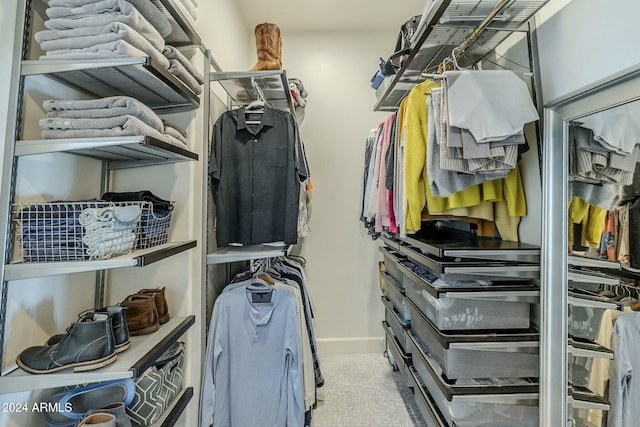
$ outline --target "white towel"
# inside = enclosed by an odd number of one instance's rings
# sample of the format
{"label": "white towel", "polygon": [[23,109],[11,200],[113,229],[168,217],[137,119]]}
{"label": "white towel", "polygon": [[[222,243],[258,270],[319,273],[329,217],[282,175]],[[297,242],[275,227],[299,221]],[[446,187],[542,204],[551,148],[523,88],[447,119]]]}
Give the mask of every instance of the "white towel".
{"label": "white towel", "polygon": [[[153,3],[148,0],[128,0],[128,2],[120,0],[50,0],[47,15],[51,18],[60,18],[62,14],[85,14],[89,11],[94,11],[102,9],[102,13],[109,9],[119,6],[122,13],[128,14],[132,6],[153,25],[164,38],[172,32],[172,27],[168,20]],[[55,8],[74,8],[73,11]]]}
{"label": "white towel", "polygon": [[40,31],[35,34],[35,38],[41,48],[45,51],[74,48],[83,48],[119,40],[124,40],[135,46],[138,45],[143,46],[141,39],[158,51],[162,52],[164,48],[165,44],[163,37],[147,22],[140,21],[141,24],[135,29],[121,22],[113,22],[105,26],[93,27],[84,27],[65,30],[46,30]]}
{"label": "white towel", "polygon": [[[121,96],[117,97],[102,98],[101,100],[82,100],[78,101],[70,100],[48,100],[44,101],[43,106],[46,112],[46,119],[99,119],[132,116],[136,117],[142,121],[160,132],[164,132],[164,123],[157,114],[147,106],[134,98]],[[88,123],[81,127],[69,127],[78,129],[83,128],[94,128],[93,123]],[[73,106],[76,108],[62,108],[65,106]],[[56,124],[54,120],[45,123]],[[109,105],[108,109],[100,105]],[[76,126],[84,122],[77,122]],[[106,100],[104,104],[99,101]],[[45,128],[51,128],[47,126]]]}
{"label": "white towel", "polygon": [[190,16],[193,20],[193,21],[197,21],[197,15],[196,6],[190,1],[192,0],[181,0],[180,4],[181,3],[187,11]]}
{"label": "white towel", "polygon": [[539,117],[526,84],[515,72],[506,70],[485,70],[481,71],[451,71],[445,72],[447,88],[446,92],[449,115],[449,125],[460,128],[470,130],[477,142],[490,141],[496,138],[503,139],[522,131],[525,124],[539,119]]}
{"label": "white towel", "polygon": [[187,145],[188,143],[187,139],[178,131],[176,129],[169,127],[165,127],[165,134],[176,139],[182,143],[182,144]]}
{"label": "white towel", "polygon": [[91,47],[75,49],[66,49],[47,51],[45,55],[40,57],[40,59],[49,59],[53,60],[58,59],[87,59],[102,58],[125,57],[149,57],[163,68],[168,69],[170,65],[166,57],[147,43],[147,46],[134,46],[123,40],[118,40],[113,42],[91,46]]}
{"label": "white towel", "polygon": [[172,59],[179,61],[182,66],[186,69],[188,73],[192,75],[200,86],[204,83],[204,78],[202,75],[194,66],[179,50],[172,46],[168,45],[164,47],[163,53],[167,58]]}
{"label": "white towel", "polygon": [[173,59],[169,59],[170,63],[168,70],[186,85],[194,94],[198,95],[203,92],[201,86],[197,81],[192,74],[191,75],[179,60]]}
{"label": "white towel", "polygon": [[110,240],[102,241],[89,246],[86,252],[90,259],[94,260],[107,259],[130,252],[132,251],[136,240],[136,234],[132,232],[119,238]]}
{"label": "white towel", "polygon": [[149,126],[136,117],[128,116],[126,122],[120,127],[105,129],[43,129],[42,134],[43,139],[91,138],[129,136],[148,136],[164,142],[183,147],[182,143],[169,135],[164,134]]}

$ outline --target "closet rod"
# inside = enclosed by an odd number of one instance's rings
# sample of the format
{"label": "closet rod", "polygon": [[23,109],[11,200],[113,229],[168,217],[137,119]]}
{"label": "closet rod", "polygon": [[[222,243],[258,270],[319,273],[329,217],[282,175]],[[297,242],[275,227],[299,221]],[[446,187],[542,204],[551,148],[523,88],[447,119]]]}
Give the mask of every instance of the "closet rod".
{"label": "closet rod", "polygon": [[459,52],[462,53],[474,42],[475,42],[484,31],[494,19],[508,4],[512,0],[502,0],[487,16],[478,26],[475,31],[468,36],[458,47]]}

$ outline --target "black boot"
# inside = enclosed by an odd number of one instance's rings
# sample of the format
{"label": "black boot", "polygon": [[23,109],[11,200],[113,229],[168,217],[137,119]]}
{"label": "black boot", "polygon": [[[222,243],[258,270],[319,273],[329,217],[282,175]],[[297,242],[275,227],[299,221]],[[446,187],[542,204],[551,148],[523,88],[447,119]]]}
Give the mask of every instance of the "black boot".
{"label": "black boot", "polygon": [[[126,321],[125,312],[126,308],[119,306],[109,306],[95,310],[88,310],[78,315],[79,322],[85,317],[90,315],[93,320],[98,320],[98,316],[92,316],[96,313],[110,316],[112,322],[116,353],[119,353],[128,349],[130,346],[129,332]],[[67,334],[58,334],[53,336],[45,344],[49,346],[60,342]]]}
{"label": "black boot", "polygon": [[94,320],[92,316],[86,316],[69,327],[66,334],[58,343],[48,346],[38,346],[25,349],[17,358],[17,365],[29,373],[49,373],[72,367],[77,371],[85,371],[100,368],[116,361],[115,344],[111,316],[107,316],[103,319]]}

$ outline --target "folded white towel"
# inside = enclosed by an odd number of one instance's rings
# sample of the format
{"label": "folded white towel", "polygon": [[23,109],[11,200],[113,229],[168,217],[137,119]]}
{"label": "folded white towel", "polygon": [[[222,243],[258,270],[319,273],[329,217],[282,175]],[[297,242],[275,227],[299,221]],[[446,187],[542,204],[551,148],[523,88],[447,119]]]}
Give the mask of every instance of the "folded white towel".
{"label": "folded white towel", "polygon": [[174,59],[180,62],[181,65],[185,68],[188,73],[190,73],[200,86],[204,83],[204,78],[202,75],[194,66],[179,50],[172,46],[166,45],[163,51],[163,55],[170,59]]}
{"label": "folded white towel", "polygon": [[94,224],[98,224],[100,228],[107,228],[111,230],[117,230],[112,226],[116,223],[122,224],[126,227],[136,226],[141,216],[142,208],[137,204],[132,205],[118,206],[108,206],[96,208],[87,208],[82,211],[79,217],[79,223],[84,226],[90,226]]}
{"label": "folded white towel", "polygon": [[87,252],[91,260],[100,259],[106,259],[132,251],[137,237],[135,233],[131,232],[121,237],[115,239],[98,242],[88,247]]}
{"label": "folded white towel", "polygon": [[[94,100],[82,100],[78,101],[70,100],[46,100],[43,104],[48,119],[99,119],[130,116],[134,116],[160,132],[164,132],[164,123],[157,114],[147,106],[134,98],[118,96],[120,97],[111,97]],[[55,120],[47,123],[56,124]],[[92,126],[90,122],[84,126]],[[72,128],[79,129],[79,127],[70,127]],[[83,122],[78,122],[76,126]]]}
{"label": "folded white towel", "polygon": [[126,1],[122,0],[50,0],[47,14],[49,18],[60,18],[72,15],[84,15],[88,13],[104,13],[119,6],[119,13],[129,14],[132,6],[153,25],[164,38],[172,32],[172,28],[169,21],[151,1],[147,0],[130,0]]}
{"label": "folded white towel", "polygon": [[181,0],[180,4],[181,3],[187,11],[190,17],[193,21],[197,21],[197,15],[196,6],[190,1],[192,0]]}
{"label": "folded white towel", "polygon": [[174,75],[186,85],[194,94],[198,95],[202,92],[202,88],[195,78],[186,69],[181,63],[181,62],[175,59],[169,59],[170,65],[168,69],[170,73]]}
{"label": "folded white towel", "polygon": [[[156,50],[162,52],[164,48],[165,44],[163,37],[158,33],[154,27],[145,20],[146,24],[141,19],[139,27],[135,29],[121,22],[113,22],[105,26],[93,27],[84,27],[66,30],[44,30],[36,33],[34,37],[44,51],[74,48],[83,48],[105,43],[121,40],[127,41],[134,46],[144,46],[145,43],[150,45]],[[144,48],[139,48],[144,51]]]}
{"label": "folded white towel", "polygon": [[105,109],[120,108],[142,109],[147,107],[134,98],[126,96],[114,96],[108,97],[85,100],[47,100],[43,102],[43,107],[46,112],[69,110]]}
{"label": "folded white towel", "polygon": [[123,40],[118,40],[113,42],[96,45],[84,48],[74,49],[64,49],[47,51],[45,55],[40,57],[40,59],[85,59],[102,58],[125,57],[149,57],[163,68],[169,68],[170,65],[166,57],[148,43],[144,46],[134,46]]}
{"label": "folded white towel", "polygon": [[183,145],[177,139],[165,134],[159,132],[155,129],[149,126],[136,117],[128,116],[128,119],[122,126],[108,129],[43,129],[42,136],[45,139],[89,138],[128,136],[147,136],[172,144],[183,147]]}
{"label": "folded white towel", "polygon": [[182,144],[187,145],[188,143],[187,139],[178,131],[176,129],[169,127],[165,127],[165,134],[176,139],[182,143]]}

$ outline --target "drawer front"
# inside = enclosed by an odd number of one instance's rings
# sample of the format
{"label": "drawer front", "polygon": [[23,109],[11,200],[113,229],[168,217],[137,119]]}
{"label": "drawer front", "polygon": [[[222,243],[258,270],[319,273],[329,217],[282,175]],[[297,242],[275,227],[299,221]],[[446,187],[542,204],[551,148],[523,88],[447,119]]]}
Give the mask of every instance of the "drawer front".
{"label": "drawer front", "polygon": [[389,275],[385,273],[381,273],[382,276],[386,283],[387,297],[391,302],[403,321],[406,322],[410,322],[410,314],[409,309],[405,301],[405,294],[400,287],[400,285]]}
{"label": "drawer front", "polygon": [[518,378],[526,378],[537,377],[539,373],[539,363],[538,348],[530,347],[528,343],[515,343],[505,342],[487,347],[485,343],[479,342],[475,350],[474,343],[470,342],[458,346],[454,343],[450,344],[448,349],[444,347],[434,328],[415,306],[410,305],[412,320],[411,329],[416,338],[425,348],[448,378],[452,379],[475,378],[505,378],[509,377]]}
{"label": "drawer front", "polygon": [[438,329],[443,330],[520,329],[528,329],[530,325],[530,304],[525,302],[514,302],[448,297],[443,296],[438,298],[429,293],[413,280],[405,280],[405,291],[407,298],[417,306],[420,310]]}

